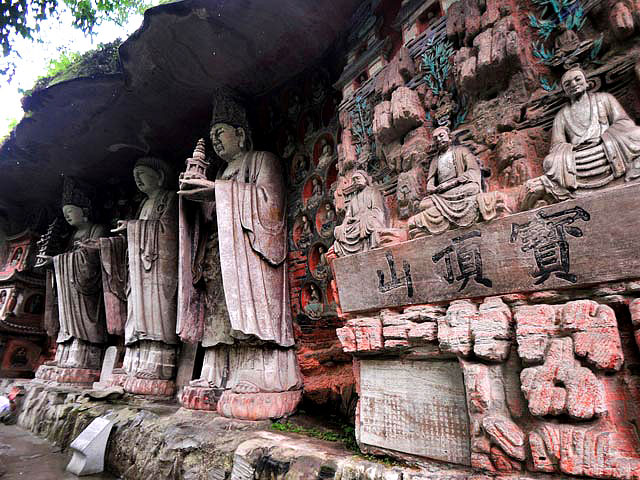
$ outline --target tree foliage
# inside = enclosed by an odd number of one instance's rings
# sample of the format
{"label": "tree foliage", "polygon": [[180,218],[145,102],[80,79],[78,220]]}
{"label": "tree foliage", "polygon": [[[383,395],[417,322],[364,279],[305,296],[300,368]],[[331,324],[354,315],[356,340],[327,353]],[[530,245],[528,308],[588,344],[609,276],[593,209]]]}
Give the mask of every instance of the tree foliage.
{"label": "tree foliage", "polygon": [[40,23],[46,19],[59,16],[61,9],[65,8],[70,12],[73,19],[73,26],[79,29],[86,34],[92,34],[95,28],[105,21],[113,22],[120,25],[124,24],[130,14],[142,12],[152,4],[147,0],[3,0],[0,4],[0,44],[4,56],[7,57],[13,50],[15,40],[20,37],[28,39],[35,39],[40,29]]}

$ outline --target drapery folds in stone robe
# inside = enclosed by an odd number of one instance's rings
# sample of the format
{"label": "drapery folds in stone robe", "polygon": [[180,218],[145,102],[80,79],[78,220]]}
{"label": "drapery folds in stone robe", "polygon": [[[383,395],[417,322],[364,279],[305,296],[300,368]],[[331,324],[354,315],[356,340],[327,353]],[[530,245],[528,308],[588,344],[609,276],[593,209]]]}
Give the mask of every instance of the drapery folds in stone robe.
{"label": "drapery folds in stone robe", "polygon": [[165,191],[153,199],[147,199],[141,208],[139,219],[127,221],[127,233],[129,272],[128,316],[125,328],[125,344],[129,345],[141,340],[149,340],[172,344],[178,343],[175,330],[176,316],[177,268],[177,228],[178,202],[174,192]]}
{"label": "drapery folds in stone robe", "polygon": [[[181,211],[180,304],[179,330],[182,338],[195,339],[202,332],[202,343],[206,349],[200,378],[184,387],[180,402],[188,408],[215,409],[224,416],[254,420],[281,417],[294,412],[301,398],[302,379],[295,352],[286,267],[287,244],[285,188],[279,159],[270,153],[253,151],[246,111],[232,91],[221,89],[215,92],[210,137],[216,155],[224,162],[214,182],[206,178],[204,142],[200,141],[180,178]],[[201,210],[194,214],[188,203],[201,202]],[[226,309],[218,307],[222,285]],[[206,287],[197,284],[199,275]],[[201,311],[203,294],[205,311]],[[213,408],[212,398],[218,400]],[[205,319],[203,329],[198,326]]]}
{"label": "drapery folds in stone robe", "polygon": [[[124,328],[126,352],[123,366],[129,377],[124,389],[134,393],[151,393],[157,390],[167,394],[174,387],[170,382],[174,374],[176,359],[176,345],[178,341],[176,330],[178,271],[178,200],[176,194],[167,188],[170,183],[172,168],[163,160],[145,156],[137,161],[134,170],[134,179],[139,190],[147,196],[141,205],[136,220],[119,220],[115,232],[126,232],[128,277],[127,298],[127,317]],[[103,242],[104,248],[116,248],[116,244]],[[116,258],[118,252],[114,251],[112,257]]]}
{"label": "drapery folds in stone robe", "polygon": [[232,330],[289,348],[294,344],[286,270],[284,262],[287,253],[284,186],[278,160],[275,156],[266,152],[248,152],[245,156],[236,180],[217,180],[215,186],[221,263],[225,294]]}
{"label": "drapery folds in stone robe", "polygon": [[58,303],[60,328],[57,339],[59,346],[56,358],[59,366],[66,367],[96,369],[100,367],[101,355],[101,346],[106,340],[106,332],[102,294],[102,282],[99,249],[97,240],[107,234],[101,225],[91,225],[82,236],[73,236],[70,251],[53,257]]}
{"label": "drapery folds in stone robe", "polygon": [[[213,202],[203,202],[199,212],[194,213],[190,202],[181,202],[181,271],[179,333],[183,339],[196,340],[200,337],[194,331],[202,331],[201,344],[206,349],[200,385],[232,389],[248,383],[262,392],[277,392],[300,388],[302,383],[294,350],[290,349],[294,343],[285,259],[287,251],[286,236],[284,187],[278,158],[268,152],[246,152],[235,175],[229,176],[221,170],[215,183],[215,210]],[[206,292],[196,286],[201,277],[204,281]]]}

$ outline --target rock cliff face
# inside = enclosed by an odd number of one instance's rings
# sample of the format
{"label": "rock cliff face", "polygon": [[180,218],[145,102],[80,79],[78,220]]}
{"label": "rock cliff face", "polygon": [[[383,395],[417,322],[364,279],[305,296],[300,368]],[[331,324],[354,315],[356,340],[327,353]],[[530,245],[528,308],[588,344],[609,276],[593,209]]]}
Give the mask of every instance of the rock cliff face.
{"label": "rock cliff face", "polygon": [[[188,411],[171,405],[151,402],[137,402],[131,398],[113,398],[100,401],[82,395],[79,391],[55,389],[27,385],[27,392],[18,420],[19,426],[30,430],[66,450],[74,438],[98,416],[105,416],[116,423],[107,447],[105,466],[107,470],[127,480],[155,478],[188,480],[205,479],[225,480],[310,478],[364,480],[391,478],[418,479],[435,477],[416,476],[410,469],[389,467],[359,458],[338,443],[319,440],[298,434],[278,432],[271,427],[271,422],[251,422],[230,420],[210,413]],[[435,462],[432,467],[435,476],[442,468]],[[468,473],[463,469],[458,469],[454,472],[461,475]]]}
{"label": "rock cliff face", "polygon": [[[435,151],[432,134],[440,124],[450,127],[453,144],[464,146],[475,156],[482,171],[481,219],[498,218],[520,210],[527,182],[543,174],[542,161],[550,149],[550,125],[566,99],[559,85],[562,74],[572,65],[582,64],[593,87],[616,94],[632,118],[638,118],[640,107],[634,71],[638,51],[631,39],[637,30],[633,18],[622,13],[636,8],[622,3],[576,2],[571,20],[563,13],[556,16],[536,5],[516,0],[506,2],[462,0],[440,5],[427,2],[363,2],[352,19],[345,42],[346,65],[337,73],[335,57],[327,57],[320,67],[310,69],[256,102],[254,117],[260,120],[259,140],[283,157],[289,168],[289,268],[291,303],[298,322],[301,347],[299,358],[305,376],[307,400],[324,406],[328,402],[344,411],[352,390],[347,357],[341,356],[332,331],[344,324],[336,289],[331,288],[332,272],[322,257],[334,242],[333,229],[343,221],[351,176],[357,170],[365,170],[384,197],[389,229],[404,229],[426,195],[427,176]],[[389,231],[391,242],[403,237]]]}

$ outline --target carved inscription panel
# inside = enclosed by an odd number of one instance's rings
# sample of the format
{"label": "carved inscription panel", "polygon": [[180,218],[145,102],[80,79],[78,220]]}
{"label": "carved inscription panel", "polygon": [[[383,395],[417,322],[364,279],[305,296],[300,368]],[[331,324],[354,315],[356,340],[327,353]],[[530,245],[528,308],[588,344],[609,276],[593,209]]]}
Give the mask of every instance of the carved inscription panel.
{"label": "carved inscription panel", "polygon": [[640,277],[640,266],[637,205],[640,185],[632,185],[514,215],[466,229],[452,230],[441,235],[417,239],[389,247],[336,259],[333,263],[342,311],[346,313],[390,307],[439,302],[471,297],[560,288]]}
{"label": "carved inscription panel", "polygon": [[361,443],[377,447],[400,451],[438,460],[470,465],[469,425],[462,372],[456,360],[419,361],[379,360],[362,360],[361,365],[360,435]]}

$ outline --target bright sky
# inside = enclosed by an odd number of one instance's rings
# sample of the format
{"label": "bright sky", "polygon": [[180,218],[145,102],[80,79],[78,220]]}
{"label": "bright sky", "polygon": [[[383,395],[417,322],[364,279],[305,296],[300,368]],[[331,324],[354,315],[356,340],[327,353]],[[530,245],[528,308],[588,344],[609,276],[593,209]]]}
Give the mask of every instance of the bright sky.
{"label": "bright sky", "polygon": [[[108,43],[118,38],[125,39],[142,25],[143,15],[131,15],[126,26],[120,27],[112,23],[104,23],[95,29],[96,36],[87,37],[79,30],[72,27],[71,15],[66,11],[61,11],[60,20],[52,18],[40,23],[42,43],[34,42],[20,38],[14,43],[15,50],[20,52],[21,58],[16,59],[16,72],[11,82],[7,84],[7,79],[0,76],[0,139],[9,133],[9,123],[15,119],[20,120],[24,113],[22,109],[20,100],[22,96],[20,89],[27,90],[33,87],[38,77],[44,75],[48,68],[50,60],[59,58],[61,50],[66,49],[70,52],[78,52],[83,53],[97,47],[99,43]],[[59,2],[61,8],[65,4]]]}

